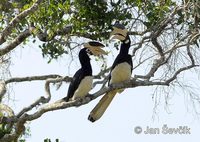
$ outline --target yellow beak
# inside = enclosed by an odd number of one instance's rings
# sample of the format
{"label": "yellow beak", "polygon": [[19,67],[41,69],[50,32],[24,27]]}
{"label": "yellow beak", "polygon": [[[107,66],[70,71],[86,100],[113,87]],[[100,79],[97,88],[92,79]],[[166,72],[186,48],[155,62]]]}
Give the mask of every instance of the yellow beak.
{"label": "yellow beak", "polygon": [[92,53],[94,56],[105,55],[107,55],[107,52],[102,49],[104,46],[91,46],[90,44],[86,43],[85,42],[84,47],[89,49]]}
{"label": "yellow beak", "polygon": [[103,49],[100,48],[102,47],[92,47],[94,48],[90,48],[90,52],[91,51],[93,55],[97,56],[102,55],[107,55],[107,51],[106,53]]}
{"label": "yellow beak", "polygon": [[126,29],[120,29],[116,27],[113,27],[113,30],[110,35],[111,39],[116,39],[121,40],[119,41],[125,40],[126,36],[127,36],[128,30]]}

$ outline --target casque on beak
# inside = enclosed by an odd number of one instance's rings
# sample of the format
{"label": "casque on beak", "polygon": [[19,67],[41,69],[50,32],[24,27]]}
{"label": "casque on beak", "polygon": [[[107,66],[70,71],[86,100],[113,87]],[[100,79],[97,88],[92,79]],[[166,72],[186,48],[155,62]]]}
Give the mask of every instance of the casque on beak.
{"label": "casque on beak", "polygon": [[106,47],[104,45],[98,42],[92,41],[87,43],[86,43],[82,46],[85,46],[83,47],[89,49],[92,54],[92,55],[97,56],[103,55],[107,55],[107,53],[101,48]]}
{"label": "casque on beak", "polygon": [[128,31],[125,27],[120,24],[117,24],[113,26],[113,30],[110,35],[110,39],[117,39],[121,41],[125,40],[125,39],[127,35]]}

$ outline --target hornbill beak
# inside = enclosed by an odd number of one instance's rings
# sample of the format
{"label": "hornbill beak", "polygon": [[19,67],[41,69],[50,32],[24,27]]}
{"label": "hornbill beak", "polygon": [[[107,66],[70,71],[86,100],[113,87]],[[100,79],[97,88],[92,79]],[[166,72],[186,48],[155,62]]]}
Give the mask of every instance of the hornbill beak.
{"label": "hornbill beak", "polygon": [[121,41],[125,40],[126,37],[128,33],[128,30],[121,24],[116,24],[113,26],[113,30],[110,35],[110,39],[117,39]]}
{"label": "hornbill beak", "polygon": [[106,54],[108,53],[101,48],[106,47],[104,45],[99,42],[93,41],[86,43],[82,46],[85,46],[83,47],[89,49],[92,54],[92,55],[96,56],[103,55],[108,55]]}

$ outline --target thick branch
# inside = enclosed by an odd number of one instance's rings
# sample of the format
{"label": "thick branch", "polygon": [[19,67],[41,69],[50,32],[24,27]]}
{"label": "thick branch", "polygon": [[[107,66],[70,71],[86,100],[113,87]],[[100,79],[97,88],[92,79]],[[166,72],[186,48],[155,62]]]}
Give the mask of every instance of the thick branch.
{"label": "thick branch", "polygon": [[37,76],[23,77],[17,77],[11,78],[5,81],[6,84],[18,82],[30,81],[34,81],[45,80],[51,78],[62,78],[64,79],[63,80],[68,82],[69,80],[70,82],[71,78],[67,76],[65,77],[64,78],[62,76],[54,74],[50,74],[52,75],[45,75]]}
{"label": "thick branch", "polygon": [[36,76],[32,77],[20,78],[16,78],[18,79],[14,81],[16,82],[17,80],[20,81],[26,81],[41,80],[46,80],[45,86],[45,90],[46,94],[47,97],[43,97],[43,96],[38,99],[27,107],[23,108],[17,115],[18,118],[22,116],[25,113],[31,110],[35,107],[41,104],[42,102],[42,104],[47,103],[49,102],[51,98],[50,87],[50,83],[57,83],[63,81],[67,82],[71,81],[71,78],[69,77],[62,77],[58,75],[48,75],[44,76]]}
{"label": "thick branch", "polygon": [[137,81],[133,79],[134,80],[130,80],[130,81],[117,84],[114,84],[108,88],[109,87],[105,87],[101,89],[97,92],[93,94],[92,94],[87,97],[83,99],[78,99],[73,101],[67,102],[60,102],[58,103],[56,102],[52,104],[49,104],[41,108],[40,110],[33,114],[24,116],[29,121],[31,121],[38,118],[44,114],[45,113],[49,111],[57,110],[61,109],[65,109],[70,107],[79,106],[86,104],[100,96],[110,91],[115,89],[130,88],[137,87],[142,85],[143,86],[161,85],[169,85],[164,82],[160,82],[142,81]]}
{"label": "thick branch", "polygon": [[26,121],[25,119],[21,119],[16,123],[15,127],[15,131],[10,134],[5,134],[5,136],[4,137],[0,139],[0,142],[6,142],[17,141],[21,134],[24,132],[25,128],[24,123],[25,125]]}
{"label": "thick branch", "polygon": [[31,13],[32,13],[37,10],[40,4],[43,0],[37,0],[31,7],[25,10],[14,18],[4,30],[3,30],[1,35],[0,36],[0,45],[6,41],[5,39],[11,34],[12,29],[14,29],[19,22]]}
{"label": "thick branch", "polygon": [[8,53],[20,44],[28,37],[32,34],[31,33],[29,29],[28,29],[23,32],[18,35],[20,36],[18,36],[10,43],[1,49],[0,50],[0,56],[4,55]]}
{"label": "thick branch", "polygon": [[42,103],[44,104],[45,103],[49,102],[50,98],[51,98],[50,94],[50,90],[49,85],[51,83],[55,83],[64,81],[67,82],[71,81],[71,77],[65,76],[67,77],[63,77],[59,75],[53,74],[51,75],[34,76],[26,77],[21,77],[11,78],[5,81],[6,82],[1,82],[0,85],[0,98],[1,100],[6,91],[6,84],[17,82],[32,81],[46,80],[45,87],[45,89],[47,96],[46,98],[42,96],[42,97],[39,98],[27,107],[23,108],[16,116],[17,116],[17,118],[21,117],[23,114],[29,111],[33,108]]}
{"label": "thick branch", "polygon": [[[67,102],[56,101],[56,102],[51,104],[47,104],[46,106],[41,107],[38,111],[33,114],[28,115],[23,114],[19,119],[15,119],[17,118],[15,117],[14,116],[12,122],[15,122],[21,119],[25,119],[27,121],[31,121],[38,118],[44,114],[45,113],[49,111],[57,110],[62,109],[63,109],[76,106],[80,106],[86,104],[100,96],[112,90],[117,89],[128,88],[132,88],[140,86],[144,86],[161,85],[169,85],[164,82],[160,82],[142,81],[137,81],[134,79],[130,80],[130,81],[117,84],[113,84],[113,85],[109,87],[105,87],[101,89],[97,92],[93,94],[88,94],[88,97],[87,97],[83,99],[78,99],[73,101]],[[51,83],[55,82],[54,83],[58,81],[60,79],[53,79],[52,78]],[[11,120],[10,119],[6,120],[5,118],[4,123],[11,122]],[[47,90],[48,95],[50,94],[50,90],[47,89],[46,92]]]}
{"label": "thick branch", "polygon": [[[15,122],[16,124],[16,129],[15,133],[6,135],[3,138],[4,141],[8,139],[11,140],[11,138],[17,138],[19,135],[18,131],[21,132],[24,130],[24,125],[27,121],[31,121],[37,119],[47,112],[62,109],[64,109],[76,106],[80,106],[86,104],[100,96],[112,90],[117,89],[132,88],[140,86],[147,86],[160,85],[169,86],[171,82],[175,80],[178,75],[182,72],[190,69],[197,66],[198,65],[191,65],[186,67],[180,68],[177,72],[176,71],[172,77],[165,81],[158,81],[158,82],[146,80],[147,81],[142,81],[133,79],[129,81],[111,85],[110,87],[105,87],[101,89],[97,92],[93,94],[89,95],[83,99],[79,99],[75,100],[69,102],[57,101],[51,104],[47,104],[47,105],[40,108],[39,110],[32,114],[27,114],[25,113],[33,107],[31,106],[30,105],[28,109],[21,110],[23,111],[17,115],[20,116],[16,118],[15,116],[12,118],[3,119],[2,122],[2,123]],[[45,103],[49,102],[51,95],[49,85],[51,83],[61,82],[61,78],[57,78],[55,79],[50,79],[46,81],[45,88],[47,95],[46,101]]]}
{"label": "thick branch", "polygon": [[163,48],[162,47],[158,41],[157,37],[158,39],[158,37],[154,35],[153,37],[152,35],[152,44],[157,48],[159,55],[160,53],[161,58],[164,58]]}
{"label": "thick branch", "polygon": [[42,104],[47,103],[50,101],[51,97],[50,86],[49,87],[50,83],[55,83],[63,81],[65,78],[57,78],[55,79],[47,79],[45,83],[45,88],[46,96],[48,97],[45,97],[43,96],[38,99],[27,107],[23,108],[17,115],[17,116],[19,119],[22,115],[31,110],[38,105],[40,105],[42,102]]}
{"label": "thick branch", "polygon": [[57,110],[61,109],[65,109],[70,107],[79,106],[86,104],[100,96],[112,90],[117,89],[132,88],[140,86],[146,86],[161,85],[168,86],[180,73],[193,67],[196,67],[194,66],[189,66],[180,69],[169,79],[165,81],[156,82],[150,81],[137,81],[134,79],[130,80],[130,81],[117,84],[114,84],[108,88],[109,87],[105,87],[101,89],[97,92],[93,94],[92,94],[85,98],[80,100],[76,100],[68,102],[60,102],[58,101],[52,104],[49,104],[43,107],[38,111],[33,114],[29,115],[22,116],[25,117],[27,121],[31,121],[38,118],[44,114],[45,113],[49,111]]}

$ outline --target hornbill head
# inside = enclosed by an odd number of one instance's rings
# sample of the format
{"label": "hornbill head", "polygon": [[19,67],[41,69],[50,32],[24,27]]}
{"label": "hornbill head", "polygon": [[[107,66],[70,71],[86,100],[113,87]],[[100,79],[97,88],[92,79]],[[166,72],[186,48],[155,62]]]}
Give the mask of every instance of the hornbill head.
{"label": "hornbill head", "polygon": [[124,25],[117,23],[114,25],[113,26],[113,30],[110,35],[111,39],[117,39],[121,41],[124,41],[126,38],[128,34],[128,30],[126,29]]}
{"label": "hornbill head", "polygon": [[84,45],[84,48],[88,48],[85,50],[91,55],[97,56],[102,55],[106,55],[107,53],[101,48],[105,47],[102,43],[94,41],[89,41],[91,42],[84,43],[83,47]]}

